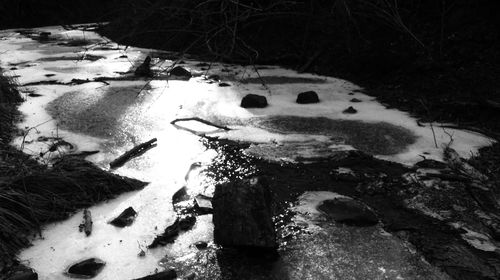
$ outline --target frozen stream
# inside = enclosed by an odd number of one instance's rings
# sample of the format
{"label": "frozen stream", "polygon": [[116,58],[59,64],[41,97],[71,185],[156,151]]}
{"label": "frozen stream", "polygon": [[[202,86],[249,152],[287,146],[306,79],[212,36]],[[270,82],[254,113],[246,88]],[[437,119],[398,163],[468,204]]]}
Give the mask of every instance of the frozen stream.
{"label": "frozen stream", "polygon": [[[113,172],[150,182],[142,191],[124,194],[117,199],[91,207],[95,230],[89,238],[77,230],[83,216],[79,212],[67,221],[48,225],[43,232],[43,238],[33,240],[33,246],[23,251],[19,256],[39,273],[41,280],[68,279],[63,273],[71,263],[91,257],[97,257],[107,262],[104,270],[94,279],[134,279],[179,263],[189,264],[199,257],[192,244],[198,241],[212,242],[211,215],[200,216],[192,230],[182,234],[174,244],[147,251],[145,257],[138,257],[138,253],[176,219],[170,198],[178,189],[187,184],[193,192],[211,195],[211,188],[199,189],[204,177],[196,170],[185,176],[194,162],[207,163],[216,155],[214,151],[206,150],[196,135],[170,125],[171,120],[184,117],[200,117],[229,126],[233,131],[222,132],[211,127],[194,123],[184,124],[192,129],[218,136],[255,142],[248,152],[274,160],[294,161],[298,156],[308,159],[346,149],[363,149],[382,158],[412,165],[423,157],[441,160],[442,154],[441,145],[449,143],[449,135],[453,135],[452,147],[464,157],[491,143],[490,139],[472,132],[435,128],[435,139],[429,126],[423,127],[405,113],[387,109],[370,97],[361,93],[358,86],[339,79],[305,74],[274,67],[259,68],[259,76],[268,77],[266,87],[261,84],[254,69],[249,67],[215,64],[208,70],[196,61],[186,60],[183,66],[191,70],[193,77],[189,81],[168,79],[163,75],[149,83],[142,79],[114,80],[139,65],[147,55],[152,55],[156,70],[160,71],[171,65],[168,54],[151,50],[121,47],[100,37],[92,32],[51,27],[37,29],[26,36],[12,30],[0,32],[0,66],[20,84],[27,100],[19,107],[25,118],[19,126],[27,131],[26,138],[18,137],[13,144],[34,155],[44,154],[43,161],[58,154],[46,153],[50,141],[40,141],[41,137],[60,137],[74,145],[74,152],[97,150],[101,152],[87,159],[106,169],[110,161],[135,145],[157,137],[158,146]],[[442,275],[408,251],[402,242],[377,228],[363,230],[333,227],[327,230],[338,236],[320,235],[323,241],[332,245],[326,248],[306,239],[286,248],[279,272],[286,279],[378,279],[443,279]],[[132,226],[119,229],[107,223],[130,205],[139,213]],[[244,109],[239,106],[242,97],[249,93],[265,95],[271,105],[264,109]],[[296,93],[314,89],[322,102],[312,105],[295,104]],[[215,74],[231,85],[222,87],[204,80],[203,74]],[[93,79],[107,77],[106,82],[75,83],[73,79]],[[342,113],[349,106],[356,107],[357,114]],[[334,254],[312,254],[324,250],[333,250]],[[218,269],[207,265],[207,275]],[[50,33],[48,38],[39,37],[41,31]],[[322,117],[314,122],[301,117]],[[296,250],[306,250],[308,254],[298,254]],[[351,103],[353,97],[363,102]],[[366,133],[366,139],[358,138]],[[390,254],[381,254],[387,249]]]}

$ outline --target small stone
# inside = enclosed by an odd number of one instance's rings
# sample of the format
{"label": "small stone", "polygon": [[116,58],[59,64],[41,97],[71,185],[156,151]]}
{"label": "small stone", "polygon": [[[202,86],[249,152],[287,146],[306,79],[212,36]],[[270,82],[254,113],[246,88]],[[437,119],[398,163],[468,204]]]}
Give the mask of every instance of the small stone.
{"label": "small stone", "polygon": [[126,208],[121,214],[110,222],[110,224],[111,224],[118,227],[123,227],[130,226],[134,221],[137,214],[137,212],[131,207]]}
{"label": "small stone", "polygon": [[213,212],[212,203],[210,198],[203,195],[197,195],[195,198],[195,209],[196,211],[199,215],[210,214]]}
{"label": "small stone", "polygon": [[96,276],[101,272],[105,265],[105,262],[97,258],[91,258],[86,260],[85,260],[75,264],[70,267],[67,272],[70,276],[78,278],[92,278]]}
{"label": "small stone", "polygon": [[177,66],[170,70],[169,74],[170,76],[174,76],[180,78],[184,78],[188,79],[192,77],[192,76],[191,72],[186,69],[185,68],[180,66]]}
{"label": "small stone", "polygon": [[138,254],[139,257],[144,257],[146,255],[145,251],[141,249],[139,253]]}
{"label": "small stone", "polygon": [[307,91],[305,92],[299,93],[297,97],[296,102],[300,104],[306,104],[317,103],[319,102],[319,98],[316,92],[312,91]]}
{"label": "small stone", "polygon": [[175,204],[179,203],[179,202],[188,200],[190,198],[188,194],[187,193],[187,188],[184,186],[183,186],[173,194],[172,199],[172,203]]}
{"label": "small stone", "polygon": [[201,241],[197,241],[199,242],[194,243],[195,247],[200,250],[206,249],[208,246],[207,242]]}
{"label": "small stone", "polygon": [[357,103],[362,102],[362,100],[356,98],[352,98],[350,101],[350,102]]}
{"label": "small stone", "polygon": [[255,94],[247,94],[242,100],[240,106],[244,108],[263,108],[267,107],[268,103],[266,97],[264,96],[259,95]]}
{"label": "small stone", "polygon": [[356,109],[351,106],[350,107],[344,110],[343,113],[346,114],[354,114],[358,112]]}
{"label": "small stone", "polygon": [[147,56],[144,61],[140,66],[138,66],[134,73],[136,76],[143,77],[151,77],[153,74],[150,67],[151,57],[149,56]]}
{"label": "small stone", "polygon": [[193,215],[187,215],[185,216],[180,218],[179,221],[179,227],[180,229],[185,231],[191,229],[194,225],[196,222],[196,217]]}

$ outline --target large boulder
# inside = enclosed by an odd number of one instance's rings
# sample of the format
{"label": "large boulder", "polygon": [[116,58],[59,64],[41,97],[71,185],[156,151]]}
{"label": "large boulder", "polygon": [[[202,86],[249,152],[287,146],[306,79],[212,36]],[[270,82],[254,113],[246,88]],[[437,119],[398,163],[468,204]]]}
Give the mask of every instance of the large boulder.
{"label": "large boulder", "polygon": [[272,218],[271,199],[271,194],[266,181],[261,178],[252,178],[216,185],[212,202],[213,210],[214,236],[215,243],[225,247],[267,251],[272,251],[277,248],[276,235]]}
{"label": "large boulder", "polygon": [[319,98],[316,92],[312,91],[307,91],[305,92],[299,93],[297,97],[296,102],[300,104],[306,104],[317,103],[319,102]]}
{"label": "large boulder", "polygon": [[264,96],[259,95],[255,94],[247,94],[242,100],[240,106],[244,108],[263,108],[267,107],[268,103],[266,97]]}

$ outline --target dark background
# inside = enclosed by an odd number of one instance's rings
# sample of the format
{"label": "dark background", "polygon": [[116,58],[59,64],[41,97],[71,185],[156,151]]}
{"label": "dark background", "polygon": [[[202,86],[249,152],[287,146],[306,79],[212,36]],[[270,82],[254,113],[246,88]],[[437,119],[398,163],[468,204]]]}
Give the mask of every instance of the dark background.
{"label": "dark background", "polygon": [[75,0],[71,1],[49,0],[0,0],[0,28],[11,28],[94,22],[111,22],[101,33],[122,44],[164,49],[190,53],[207,60],[218,60],[248,64],[254,63],[277,64],[303,71],[346,78],[365,87],[368,93],[377,97],[384,103],[410,112],[426,121],[440,121],[457,123],[461,125],[479,127],[490,135],[499,135],[500,131],[500,18],[500,1],[496,0],[310,0],[285,1],[281,0],[216,1],[152,0]]}

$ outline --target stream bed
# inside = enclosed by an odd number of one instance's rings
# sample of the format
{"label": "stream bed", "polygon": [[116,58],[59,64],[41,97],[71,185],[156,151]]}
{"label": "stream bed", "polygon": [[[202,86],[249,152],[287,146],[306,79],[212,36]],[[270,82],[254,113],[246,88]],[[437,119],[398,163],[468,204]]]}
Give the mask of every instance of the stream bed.
{"label": "stream bed", "polygon": [[[206,147],[200,140],[200,134],[250,143],[245,153],[251,156],[283,164],[305,163],[351,150],[361,150],[378,158],[410,166],[424,158],[443,161],[443,145],[450,145],[463,157],[468,157],[480,148],[493,143],[491,139],[476,133],[421,124],[404,112],[386,108],[371,97],[363,94],[363,89],[345,80],[300,73],[273,66],[243,66],[195,61],[185,57],[177,60],[174,53],[121,46],[84,27],[67,31],[61,27],[49,27],[30,30],[8,30],[0,32],[0,66],[18,82],[26,100],[19,108],[24,117],[19,127],[24,132],[11,143],[41,161],[48,163],[61,154],[88,151],[100,151],[86,159],[107,170],[110,162],[134,146],[157,137],[157,146],[111,172],[149,182],[143,190],[124,194],[115,199],[91,207],[94,231],[88,237],[77,230],[83,217],[80,211],[65,221],[48,225],[43,229],[42,237],[34,238],[33,245],[19,253],[19,259],[37,271],[41,280],[71,279],[64,273],[71,264],[94,256],[107,263],[96,279],[134,279],[173,267],[181,277],[195,273],[197,279],[231,279],[235,272],[229,273],[225,267],[240,267],[239,279],[448,279],[447,275],[425,261],[410,244],[387,232],[379,225],[368,227],[353,227],[325,221],[314,206],[336,195],[331,192],[313,192],[290,203],[297,216],[294,221],[308,226],[308,232],[280,244],[280,260],[265,265],[221,254],[213,241],[213,226],[210,214],[198,216],[195,226],[191,230],[184,232],[172,244],[148,250],[147,245],[177,218],[171,202],[174,193],[185,186],[192,195],[213,196],[214,182],[202,171],[217,155],[217,151]],[[138,213],[133,225],[122,228],[113,227],[108,222],[130,206]],[[266,96],[270,106],[260,109],[247,109],[240,107],[241,98],[250,93]],[[151,56],[155,75],[152,79],[136,77],[133,72],[147,57]],[[315,104],[297,104],[295,100],[298,93],[312,90],[318,93],[320,102]],[[174,63],[188,69],[193,76],[189,79],[168,76],[167,72]],[[171,123],[175,118],[200,118],[228,127],[229,131],[195,121]],[[62,139],[70,144],[49,152],[53,139]],[[199,241],[208,242],[208,249],[200,250],[192,245]],[[345,113],[350,106],[355,107],[356,113]]]}

